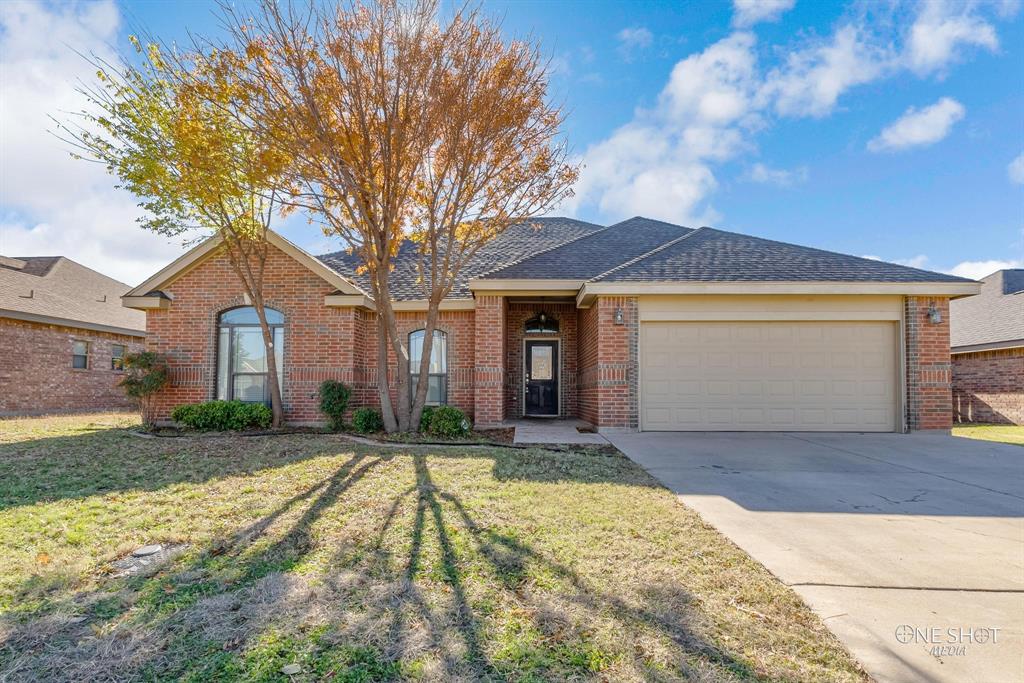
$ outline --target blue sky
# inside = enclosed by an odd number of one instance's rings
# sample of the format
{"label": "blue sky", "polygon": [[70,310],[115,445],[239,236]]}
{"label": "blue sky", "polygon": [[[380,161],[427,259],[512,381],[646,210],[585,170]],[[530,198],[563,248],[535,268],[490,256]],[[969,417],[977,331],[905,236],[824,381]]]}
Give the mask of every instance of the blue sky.
{"label": "blue sky", "polygon": [[[553,59],[552,95],[570,112],[564,131],[583,168],[577,196],[558,212],[605,224],[639,214],[691,225],[712,225],[719,228],[978,277],[1004,265],[1024,265],[1024,22],[1019,1],[830,3],[817,0],[737,0],[733,2],[485,2],[484,10],[501,17],[508,35],[536,37]],[[100,169],[71,159],[49,134],[47,116],[78,107],[73,81],[91,75],[71,48],[107,55],[125,47],[127,34],[144,27],[165,39],[181,39],[187,30],[215,31],[213,2],[105,2],[58,3],[4,3],[0,14],[0,253],[15,255],[62,253],[134,284],[181,252],[181,245],[145,233],[133,224],[135,205]],[[322,252],[333,245],[300,220],[282,226],[286,235],[305,247]]]}

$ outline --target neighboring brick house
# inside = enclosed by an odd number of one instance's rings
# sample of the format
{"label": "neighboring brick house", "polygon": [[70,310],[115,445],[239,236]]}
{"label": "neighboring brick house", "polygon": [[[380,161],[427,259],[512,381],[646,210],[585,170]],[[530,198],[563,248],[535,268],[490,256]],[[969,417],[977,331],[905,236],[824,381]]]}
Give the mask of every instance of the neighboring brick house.
{"label": "neighboring brick house", "polygon": [[[601,429],[892,431],[950,428],[949,299],[979,292],[980,284],[966,279],[707,228],[694,229],[638,217],[607,227],[565,218],[546,218],[513,227],[477,254],[442,305],[430,371],[428,399],[461,407],[482,427],[525,416],[577,416]],[[320,422],[315,395],[319,383],[330,377],[352,385],[355,405],[377,405],[377,319],[368,281],[354,256],[344,251],[315,257],[273,233],[265,296],[274,321],[286,419],[292,423]],[[165,420],[175,405],[215,398],[266,399],[266,367],[251,311],[214,238],[196,247],[123,297],[125,305],[147,311],[148,347],[170,357],[172,382],[159,398],[158,413]],[[400,331],[417,361],[427,309],[413,244],[401,247],[391,279]]]}
{"label": "neighboring brick house", "polygon": [[141,351],[144,347],[146,314],[122,306],[121,297],[130,287],[64,257],[33,257],[13,258],[0,256],[0,416],[127,409],[134,406],[117,385],[123,375],[122,358],[127,353]]}
{"label": "neighboring brick house", "polygon": [[967,422],[1024,424],[1024,269],[1004,269],[982,278],[981,294],[956,300],[950,305],[953,381],[953,412],[955,422]]}

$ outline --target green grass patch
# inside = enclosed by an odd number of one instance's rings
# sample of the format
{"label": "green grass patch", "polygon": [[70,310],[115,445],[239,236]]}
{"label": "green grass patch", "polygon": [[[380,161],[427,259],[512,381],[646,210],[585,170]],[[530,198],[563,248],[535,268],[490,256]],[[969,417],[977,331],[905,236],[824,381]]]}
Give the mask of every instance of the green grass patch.
{"label": "green grass patch", "polygon": [[968,424],[961,424],[953,427],[952,432],[954,436],[998,442],[1017,445],[1024,445],[1024,425]]}
{"label": "green grass patch", "polygon": [[[141,439],[128,433],[131,417],[99,415],[0,422],[0,680],[375,681],[408,680],[708,680],[861,681],[864,673],[798,597],[620,454],[606,449],[561,452],[495,448],[383,448],[354,445],[335,435],[314,433],[245,438]],[[110,564],[139,546],[155,542],[187,546],[173,560],[135,576],[116,578]],[[280,670],[291,663],[302,670],[290,679]]]}

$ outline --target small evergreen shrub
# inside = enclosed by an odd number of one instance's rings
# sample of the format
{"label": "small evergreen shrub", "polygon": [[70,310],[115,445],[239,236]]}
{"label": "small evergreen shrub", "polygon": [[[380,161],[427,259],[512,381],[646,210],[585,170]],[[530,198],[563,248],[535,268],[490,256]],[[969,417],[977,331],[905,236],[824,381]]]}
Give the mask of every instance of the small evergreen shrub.
{"label": "small evergreen shrub", "polygon": [[433,406],[424,406],[421,415],[419,430],[422,433],[429,433],[432,417],[435,407]]}
{"label": "small evergreen shrub", "polygon": [[272,410],[262,403],[248,403],[240,401],[224,401],[216,400],[203,403],[182,405],[175,408],[170,416],[175,421],[197,431],[235,431],[249,429],[267,429],[272,423]]}
{"label": "small evergreen shrub", "polygon": [[354,429],[361,433],[369,433],[378,432],[383,429],[383,421],[380,412],[372,408],[366,407],[362,407],[354,410],[352,421]]}
{"label": "small evergreen shrub", "polygon": [[470,424],[462,410],[451,406],[438,406],[432,412],[429,431],[432,435],[451,438],[463,436],[469,432]]}
{"label": "small evergreen shrub", "polygon": [[153,421],[153,396],[163,388],[170,381],[165,358],[161,355],[154,352],[145,351],[137,353],[128,353],[123,360],[125,375],[119,384],[128,396],[139,400],[143,424],[149,426]]}
{"label": "small evergreen shrub", "polygon": [[335,380],[325,380],[319,386],[319,410],[327,417],[329,428],[333,431],[340,431],[344,426],[344,417],[351,395],[351,389],[343,383]]}

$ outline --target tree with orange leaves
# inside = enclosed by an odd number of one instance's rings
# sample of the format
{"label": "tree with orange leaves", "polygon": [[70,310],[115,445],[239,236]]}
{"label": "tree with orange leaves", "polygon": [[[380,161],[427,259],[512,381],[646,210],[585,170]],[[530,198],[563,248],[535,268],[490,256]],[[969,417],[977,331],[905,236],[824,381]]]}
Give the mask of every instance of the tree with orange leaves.
{"label": "tree with orange leaves", "polygon": [[[265,0],[255,18],[241,18],[223,4],[234,43],[225,47],[245,58],[249,114],[255,135],[290,159],[291,203],[306,210],[328,235],[340,236],[358,256],[370,279],[378,326],[378,392],[387,431],[417,429],[428,383],[411,381],[427,375],[439,307],[474,254],[509,227],[541,215],[568,196],[577,174],[558,135],[564,114],[548,101],[549,65],[533,43],[503,39],[499,27],[475,10],[462,10],[442,21],[436,0],[381,0],[375,3],[328,6],[314,2],[302,7]],[[391,276],[395,255],[406,238],[415,242],[419,259],[420,282],[428,305],[420,367],[409,368],[409,349],[399,333],[393,306]],[[393,404],[388,384],[388,346],[397,360],[397,400]]]}

